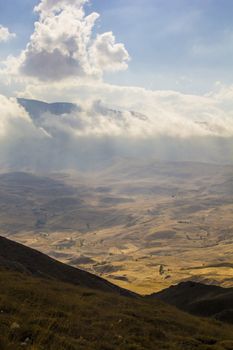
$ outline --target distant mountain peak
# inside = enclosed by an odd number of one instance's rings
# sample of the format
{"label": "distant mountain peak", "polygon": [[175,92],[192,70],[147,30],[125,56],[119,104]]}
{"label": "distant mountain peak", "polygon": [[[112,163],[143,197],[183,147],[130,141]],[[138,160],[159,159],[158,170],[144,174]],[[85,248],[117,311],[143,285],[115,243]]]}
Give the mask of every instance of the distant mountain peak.
{"label": "distant mountain peak", "polygon": [[28,112],[32,119],[36,119],[40,117],[42,114],[47,113],[58,115],[69,114],[74,111],[80,110],[80,107],[77,105],[72,103],[62,102],[47,103],[42,101],[32,99],[18,98],[17,100],[20,105],[25,108],[26,111]]}

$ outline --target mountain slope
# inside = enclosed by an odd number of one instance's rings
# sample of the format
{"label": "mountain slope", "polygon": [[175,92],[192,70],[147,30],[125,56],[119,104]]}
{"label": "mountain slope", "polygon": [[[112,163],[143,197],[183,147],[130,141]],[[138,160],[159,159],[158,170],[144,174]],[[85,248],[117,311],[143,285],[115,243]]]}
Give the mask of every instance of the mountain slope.
{"label": "mountain slope", "polygon": [[222,321],[233,323],[233,288],[221,288],[221,287],[192,282],[183,282],[175,286],[171,286],[171,287],[160,292],[152,295],[153,298],[158,299],[175,306],[180,309],[196,315],[203,316],[213,317]]}
{"label": "mountain slope", "polygon": [[89,273],[72,267],[61,263],[35,250],[26,247],[22,245],[4,238],[0,237],[0,266],[7,268],[14,271],[26,272],[34,276],[56,279],[60,281],[65,282],[84,287],[91,288],[107,292],[112,292],[129,296],[134,294],[112,284],[107,281]]}
{"label": "mountain slope", "polygon": [[70,103],[59,102],[55,103],[48,103],[36,100],[31,100],[22,98],[18,98],[18,102],[21,106],[25,108],[25,109],[34,120],[39,119],[42,114],[47,113],[58,115],[68,114],[72,112],[73,111],[78,109],[78,106],[74,104]]}
{"label": "mountain slope", "polygon": [[[85,273],[85,280],[77,285],[60,282],[64,276],[57,270],[64,271],[65,266],[54,267],[55,262],[37,252],[32,251],[22,246],[6,240],[1,240],[0,263],[0,350],[18,350],[24,348],[31,350],[152,350],[192,350],[231,350],[233,346],[233,326],[223,325],[219,322],[200,319],[184,313],[159,301],[140,298],[129,298],[116,293],[106,293],[101,290],[104,280],[96,289],[96,284],[90,288],[85,287],[90,276]],[[46,277],[53,275],[54,279],[44,278],[45,268],[48,269]],[[70,270],[66,266],[66,271],[68,275]],[[25,274],[24,269],[29,272]],[[76,272],[80,277],[80,272]]]}

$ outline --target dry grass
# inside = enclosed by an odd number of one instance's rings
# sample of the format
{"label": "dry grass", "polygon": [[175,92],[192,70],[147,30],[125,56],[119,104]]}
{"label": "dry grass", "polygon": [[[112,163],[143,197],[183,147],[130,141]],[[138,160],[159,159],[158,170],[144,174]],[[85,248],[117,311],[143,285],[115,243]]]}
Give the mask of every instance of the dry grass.
{"label": "dry grass", "polygon": [[[193,317],[157,301],[148,301],[141,299],[133,299],[76,287],[55,281],[44,280],[22,274],[1,270],[0,275],[0,350],[18,350],[24,348],[32,350],[121,350],[144,350],[148,349],[186,350],[190,349],[203,350],[229,350],[233,348],[233,328],[215,321],[210,321]],[[27,345],[23,345],[26,341]]]}

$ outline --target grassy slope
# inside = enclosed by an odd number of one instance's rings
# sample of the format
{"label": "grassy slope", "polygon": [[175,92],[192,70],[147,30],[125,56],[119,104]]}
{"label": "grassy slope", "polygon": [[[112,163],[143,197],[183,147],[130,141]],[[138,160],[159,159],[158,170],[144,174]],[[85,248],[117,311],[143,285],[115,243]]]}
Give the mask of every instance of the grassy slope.
{"label": "grassy slope", "polygon": [[50,278],[69,283],[103,291],[127,295],[134,294],[122,289],[99,277],[89,273],[62,263],[49,257],[43,253],[2,237],[0,237],[0,266],[10,269],[12,271],[27,272],[33,275],[33,276]]}
{"label": "grassy slope", "polygon": [[[21,344],[28,337],[32,343],[25,348],[32,350],[44,349],[49,350],[109,350],[113,349],[122,350],[126,349],[137,350],[143,350],[147,349],[156,350],[170,349],[183,350],[196,349],[233,350],[233,327],[214,321],[210,321],[194,317],[184,313],[159,301],[130,298],[70,285],[54,280],[48,280],[30,276],[20,272],[12,272],[2,269],[0,273],[0,350],[16,350],[24,348]],[[14,322],[21,326],[17,329],[10,329]]]}
{"label": "grassy slope", "polygon": [[213,317],[219,320],[228,322],[233,324],[233,288],[222,288],[217,286],[200,284],[201,283],[189,282],[183,282],[177,285],[169,287],[169,288],[158,293],[153,294],[148,297],[158,299],[175,306],[180,309],[188,312],[195,315],[202,316]]}

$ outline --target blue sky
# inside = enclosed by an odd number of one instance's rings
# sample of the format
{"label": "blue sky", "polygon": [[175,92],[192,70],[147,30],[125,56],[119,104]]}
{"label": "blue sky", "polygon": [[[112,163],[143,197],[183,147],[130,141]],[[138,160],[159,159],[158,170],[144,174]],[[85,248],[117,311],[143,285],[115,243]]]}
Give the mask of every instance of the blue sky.
{"label": "blue sky", "polygon": [[[231,67],[233,60],[233,1],[228,0],[93,0],[86,11],[97,11],[101,15],[96,28],[97,32],[113,31],[118,41],[124,43],[132,58],[127,71],[106,75],[106,81],[118,84],[142,86],[148,88],[196,93],[203,93],[212,89],[217,80],[225,84],[233,84],[233,71]],[[10,1],[0,0],[0,24],[4,25],[17,34],[17,38],[0,46],[0,59],[4,58],[9,54],[18,54],[25,46],[33,30],[33,24],[36,18],[32,8],[39,2],[34,0],[18,0]]]}

